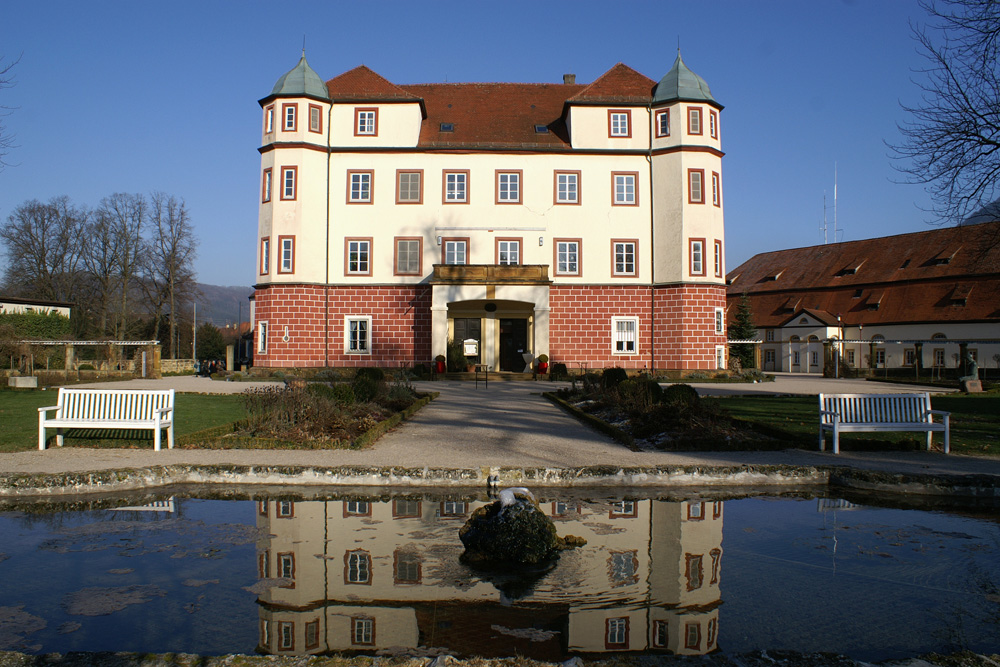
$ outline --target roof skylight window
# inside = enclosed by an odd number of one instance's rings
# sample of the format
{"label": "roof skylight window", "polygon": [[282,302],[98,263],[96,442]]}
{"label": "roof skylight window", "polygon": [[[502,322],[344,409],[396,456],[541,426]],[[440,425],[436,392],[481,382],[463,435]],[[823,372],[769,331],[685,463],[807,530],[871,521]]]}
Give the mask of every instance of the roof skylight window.
{"label": "roof skylight window", "polygon": [[548,134],[549,130],[548,126],[539,124],[534,125],[534,130],[536,134]]}
{"label": "roof skylight window", "polygon": [[441,122],[439,127],[440,132],[454,132],[454,123],[449,123]]}

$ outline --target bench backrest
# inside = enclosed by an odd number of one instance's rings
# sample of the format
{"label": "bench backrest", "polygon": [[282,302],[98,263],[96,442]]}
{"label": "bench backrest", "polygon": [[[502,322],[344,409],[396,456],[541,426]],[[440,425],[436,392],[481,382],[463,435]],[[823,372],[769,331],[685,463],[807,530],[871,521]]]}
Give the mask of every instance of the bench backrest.
{"label": "bench backrest", "polygon": [[[59,388],[57,419],[130,420],[149,420],[154,418],[158,409],[165,408],[172,408],[174,404],[174,390],[134,390],[90,389],[66,388]],[[166,419],[173,418],[171,413]]]}
{"label": "bench backrest", "polygon": [[840,415],[842,423],[909,423],[928,422],[932,418],[925,413],[931,409],[929,392],[914,394],[819,394],[820,418],[822,424],[832,424],[833,416],[822,414],[823,411],[835,412]]}

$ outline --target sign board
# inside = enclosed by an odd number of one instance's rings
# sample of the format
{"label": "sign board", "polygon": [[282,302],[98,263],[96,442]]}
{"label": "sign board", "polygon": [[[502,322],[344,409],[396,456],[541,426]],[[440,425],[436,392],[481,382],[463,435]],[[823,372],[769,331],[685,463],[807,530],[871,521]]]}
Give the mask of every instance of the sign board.
{"label": "sign board", "polygon": [[474,339],[465,339],[463,342],[464,356],[478,356],[479,352],[479,344],[478,340]]}

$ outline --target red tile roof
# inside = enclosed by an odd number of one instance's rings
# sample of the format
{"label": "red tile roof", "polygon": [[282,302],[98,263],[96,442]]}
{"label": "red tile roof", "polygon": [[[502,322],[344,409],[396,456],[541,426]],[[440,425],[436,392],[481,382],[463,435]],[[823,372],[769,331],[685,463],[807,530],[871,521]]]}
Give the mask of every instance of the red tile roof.
{"label": "red tile roof", "polygon": [[638,104],[645,105],[650,103],[656,82],[622,63],[618,63],[577,94],[569,99],[570,103],[611,104]]}
{"label": "red tile roof", "polygon": [[418,97],[406,92],[366,66],[361,65],[330,80],[326,84],[331,98],[334,102],[343,101],[369,101],[373,102],[382,101],[419,101]]}
{"label": "red tile roof", "polygon": [[[570,142],[562,116],[566,99],[584,87],[570,84],[463,83],[438,84],[404,85],[402,89],[424,100],[428,118],[422,124],[419,144],[426,147],[455,145],[485,147],[542,148],[546,147],[567,148]],[[453,124],[453,132],[441,132],[441,123]],[[535,124],[548,127],[549,133],[536,133]]]}
{"label": "red tile roof", "polygon": [[729,273],[728,301],[735,303],[745,291],[750,298],[756,324],[761,327],[778,327],[803,308],[840,316],[846,325],[884,323],[1000,321],[1000,221],[961,227],[951,227],[895,236],[763,253],[755,256]]}
{"label": "red tile roof", "polygon": [[[364,65],[355,68],[328,81],[327,86],[332,99],[337,102],[421,102],[425,113],[419,140],[420,147],[445,148],[563,149],[570,147],[564,116],[567,104],[645,105],[650,102],[655,82],[625,65],[618,63],[591,84],[471,83],[393,84]],[[442,123],[451,124],[453,131],[441,132]],[[535,126],[548,127],[548,133],[536,132]]]}

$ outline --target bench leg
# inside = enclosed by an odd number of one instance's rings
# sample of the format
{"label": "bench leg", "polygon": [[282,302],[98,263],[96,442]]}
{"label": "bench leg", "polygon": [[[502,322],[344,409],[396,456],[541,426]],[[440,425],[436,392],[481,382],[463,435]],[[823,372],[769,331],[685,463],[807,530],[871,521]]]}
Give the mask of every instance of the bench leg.
{"label": "bench leg", "polygon": [[39,421],[38,448],[42,451],[46,449],[46,430],[44,424],[44,415],[39,417]]}
{"label": "bench leg", "polygon": [[944,437],[944,453],[949,455],[950,451],[950,415],[943,415],[943,421],[945,426]]}
{"label": "bench leg", "polygon": [[154,451],[161,451],[161,429],[157,427],[154,430]]}
{"label": "bench leg", "polygon": [[833,430],[833,454],[838,455],[840,451],[839,448],[839,442],[840,432],[835,423]]}
{"label": "bench leg", "polygon": [[172,425],[167,428],[168,449],[174,449],[174,436],[173,427]]}
{"label": "bench leg", "polygon": [[58,447],[63,447],[64,443],[64,429],[57,429],[56,433],[56,443]]}
{"label": "bench leg", "polygon": [[825,436],[824,429],[820,426],[819,435],[819,451],[825,451]]}
{"label": "bench leg", "polygon": [[932,434],[933,432],[928,430],[926,434],[926,450],[930,452],[932,445]]}

